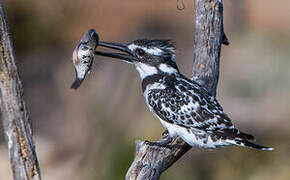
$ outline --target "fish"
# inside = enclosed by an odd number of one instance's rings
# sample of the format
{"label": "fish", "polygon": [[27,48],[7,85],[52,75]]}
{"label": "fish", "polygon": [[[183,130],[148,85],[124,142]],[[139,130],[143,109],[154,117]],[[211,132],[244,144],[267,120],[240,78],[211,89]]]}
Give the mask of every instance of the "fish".
{"label": "fish", "polygon": [[72,83],[71,88],[75,89],[79,88],[86,76],[86,75],[90,73],[92,66],[95,54],[95,51],[99,43],[99,36],[94,29],[90,29],[86,34],[84,34],[79,43],[74,50],[73,53],[72,59],[75,70],[76,77],[74,82]]}

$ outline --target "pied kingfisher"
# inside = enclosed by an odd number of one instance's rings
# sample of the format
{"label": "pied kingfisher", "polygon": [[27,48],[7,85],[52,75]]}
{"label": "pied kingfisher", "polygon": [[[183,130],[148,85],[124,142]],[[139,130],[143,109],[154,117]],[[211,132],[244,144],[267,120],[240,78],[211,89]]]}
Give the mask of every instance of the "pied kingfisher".
{"label": "pied kingfisher", "polygon": [[142,81],[142,89],[146,103],[150,110],[160,121],[167,131],[167,136],[163,140],[156,142],[148,142],[155,145],[164,146],[171,142],[174,137],[180,137],[188,144],[193,147],[210,148],[214,148],[224,146],[235,145],[254,148],[262,150],[272,150],[274,149],[249,142],[255,139],[253,136],[242,132],[235,128],[231,120],[215,98],[208,91],[193,80],[191,80],[181,74],[175,61],[175,48],[171,42],[167,40],[156,40],[140,39],[128,44],[112,43],[99,41],[97,45],[108,48],[120,51],[118,52],[108,52],[96,50],[94,54],[122,60],[130,64],[134,65],[140,76]]}

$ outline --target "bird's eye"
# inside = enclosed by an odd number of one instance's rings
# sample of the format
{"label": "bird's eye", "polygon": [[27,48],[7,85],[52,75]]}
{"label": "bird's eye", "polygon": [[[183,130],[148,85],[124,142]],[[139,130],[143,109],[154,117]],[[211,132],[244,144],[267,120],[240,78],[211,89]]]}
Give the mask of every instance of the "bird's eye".
{"label": "bird's eye", "polygon": [[142,57],[143,56],[146,54],[144,50],[139,48],[137,49],[135,50],[137,51],[135,51],[137,55]]}

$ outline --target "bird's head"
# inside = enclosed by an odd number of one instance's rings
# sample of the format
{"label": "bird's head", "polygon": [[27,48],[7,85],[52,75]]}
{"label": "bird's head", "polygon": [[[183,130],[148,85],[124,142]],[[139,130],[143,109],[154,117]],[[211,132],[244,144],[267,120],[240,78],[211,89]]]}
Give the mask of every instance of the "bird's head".
{"label": "bird's head", "polygon": [[134,65],[139,73],[142,79],[147,76],[159,73],[174,73],[178,72],[178,68],[175,61],[175,48],[172,43],[168,40],[156,40],[140,39],[128,44],[113,43],[103,42],[99,41],[99,45],[108,48],[115,49],[121,52],[113,52],[95,51],[95,54],[115,58],[120,59],[126,62]]}

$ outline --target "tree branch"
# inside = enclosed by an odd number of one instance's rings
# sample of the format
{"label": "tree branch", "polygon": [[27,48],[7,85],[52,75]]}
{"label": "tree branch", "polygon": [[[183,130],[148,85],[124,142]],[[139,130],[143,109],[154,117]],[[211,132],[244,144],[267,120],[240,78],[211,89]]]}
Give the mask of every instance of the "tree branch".
{"label": "tree branch", "polygon": [[41,180],[40,171],[35,150],[35,146],[32,137],[32,129],[27,110],[23,97],[23,90],[21,81],[19,77],[15,60],[12,44],[9,38],[8,26],[7,23],[3,0],[0,0],[0,70],[0,103],[3,125],[6,139],[8,143],[8,149],[13,172],[13,176],[15,180]]}
{"label": "tree branch", "polygon": [[228,42],[226,37],[223,31],[223,6],[220,0],[195,0],[195,42],[193,71],[192,75],[192,79],[198,82],[203,86],[207,88],[210,93],[215,96],[219,77],[219,64],[220,60],[221,44],[226,41]]}
{"label": "tree branch", "polygon": [[[216,91],[219,75],[219,67],[221,47],[222,43],[229,44],[223,30],[223,5],[221,0],[195,0],[195,22],[194,61],[192,79],[196,81],[208,89],[211,94],[216,95]],[[171,145],[179,145],[172,149],[160,147],[151,146],[141,141],[136,142],[135,158],[126,175],[126,180],[158,180],[161,174],[186,153],[191,147],[178,137]]]}

